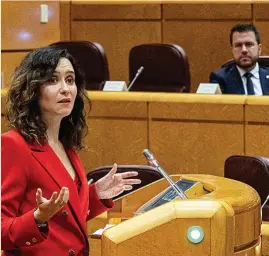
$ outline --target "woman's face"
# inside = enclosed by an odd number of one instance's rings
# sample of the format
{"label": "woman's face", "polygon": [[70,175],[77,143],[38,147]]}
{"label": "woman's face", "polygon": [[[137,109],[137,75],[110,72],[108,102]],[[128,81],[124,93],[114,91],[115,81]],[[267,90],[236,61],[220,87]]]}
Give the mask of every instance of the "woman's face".
{"label": "woman's face", "polygon": [[51,121],[55,119],[61,119],[69,115],[72,111],[77,93],[77,87],[75,83],[75,73],[72,65],[70,61],[66,58],[61,58],[50,80],[46,83],[40,86],[39,103],[40,108],[42,115],[45,120]]}

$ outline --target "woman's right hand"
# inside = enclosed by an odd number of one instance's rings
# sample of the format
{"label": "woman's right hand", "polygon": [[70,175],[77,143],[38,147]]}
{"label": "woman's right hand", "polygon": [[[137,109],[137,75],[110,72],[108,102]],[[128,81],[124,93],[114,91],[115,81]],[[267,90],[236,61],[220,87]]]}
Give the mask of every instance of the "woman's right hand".
{"label": "woman's right hand", "polygon": [[41,224],[46,222],[54,215],[68,202],[69,198],[69,189],[66,187],[62,187],[60,192],[58,196],[57,197],[57,192],[53,192],[53,193],[50,199],[45,199],[47,198],[42,197],[42,191],[39,187],[37,190],[36,195],[37,208],[34,212],[34,216],[35,220],[38,224]]}

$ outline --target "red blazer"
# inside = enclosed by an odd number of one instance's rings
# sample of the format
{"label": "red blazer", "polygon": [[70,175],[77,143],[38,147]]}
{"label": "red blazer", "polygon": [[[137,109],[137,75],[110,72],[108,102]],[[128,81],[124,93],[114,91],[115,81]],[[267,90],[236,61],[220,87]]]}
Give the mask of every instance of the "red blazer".
{"label": "red blazer", "polygon": [[[4,252],[3,255],[29,256],[40,256],[89,255],[89,247],[86,228],[86,221],[109,209],[102,204],[97,195],[95,189],[95,185],[88,185],[85,173],[81,162],[76,152],[70,149],[67,153],[74,168],[82,184],[79,193],[74,182],[55,153],[48,144],[41,146],[37,144],[28,144],[20,134],[14,130],[2,134],[2,189],[1,222],[1,231],[2,241],[1,248]],[[48,221],[49,231],[47,235],[40,232],[35,222],[33,213],[36,206],[36,194],[37,188],[41,188],[45,198],[50,198],[54,191],[59,192],[62,186],[69,187],[69,202]],[[109,199],[106,206],[113,207],[113,202]]]}

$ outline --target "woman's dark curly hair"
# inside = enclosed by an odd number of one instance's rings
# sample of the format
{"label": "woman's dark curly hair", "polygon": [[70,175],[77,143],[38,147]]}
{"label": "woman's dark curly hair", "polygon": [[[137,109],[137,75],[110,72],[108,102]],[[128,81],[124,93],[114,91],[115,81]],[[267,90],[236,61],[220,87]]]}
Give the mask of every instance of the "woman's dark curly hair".
{"label": "woman's dark curly hair", "polygon": [[69,116],[63,118],[61,122],[59,134],[59,139],[66,148],[74,148],[78,150],[82,148],[82,138],[87,134],[87,127],[84,110],[84,100],[88,101],[90,107],[90,100],[89,100],[85,89],[84,76],[80,70],[73,57],[68,53],[66,49],[60,49],[54,46],[48,46],[30,52],[24,59],[14,73],[10,89],[8,90],[7,99],[7,117],[11,126],[19,131],[24,138],[30,143],[35,143],[44,144],[47,140],[46,136],[47,124],[42,118],[40,108],[38,103],[40,86],[50,80],[56,68],[60,58],[67,58],[71,63],[75,72],[75,80],[77,88],[77,94],[72,112]]}

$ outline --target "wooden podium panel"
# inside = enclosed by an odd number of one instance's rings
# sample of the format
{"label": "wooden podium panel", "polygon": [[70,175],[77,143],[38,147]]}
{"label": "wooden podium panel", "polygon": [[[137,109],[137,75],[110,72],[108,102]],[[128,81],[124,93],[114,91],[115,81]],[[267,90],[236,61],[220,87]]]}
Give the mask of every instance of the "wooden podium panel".
{"label": "wooden podium panel", "polygon": [[[162,191],[169,187],[169,183],[164,179],[162,179],[147,185],[142,188],[132,192],[128,193],[128,196],[124,196],[119,198],[115,201],[115,206],[107,214],[107,218],[118,218],[127,219],[133,217],[139,208],[153,198]],[[192,199],[201,197],[208,193],[200,183],[197,183],[190,189],[186,191],[187,197]],[[170,177],[175,181],[179,180],[179,175],[174,175]]]}
{"label": "wooden podium panel", "polygon": [[[261,250],[260,233],[261,229],[260,208],[260,200],[256,191],[249,186],[240,182],[224,178],[207,175],[182,175],[180,178],[199,181],[203,186],[204,193],[192,193],[198,189],[190,189],[188,199],[183,201],[176,199],[162,205],[139,215],[132,217],[111,228],[107,229],[103,234],[101,255],[104,256],[110,255],[115,256],[132,255],[130,256],[141,255],[182,255],[241,256],[257,256],[261,255]],[[128,215],[136,207],[143,204],[146,199],[153,193],[157,194],[163,190],[165,180],[160,180],[130,194],[118,199],[115,203],[122,206],[109,214],[111,219],[113,216],[119,217],[116,210],[124,216],[125,211]],[[204,231],[204,238],[199,244],[192,244],[187,238],[188,229],[193,226],[200,226]],[[172,176],[174,181],[179,179],[179,175]],[[143,198],[139,195],[144,194]]]}
{"label": "wooden podium panel", "polygon": [[[226,211],[218,202],[208,201],[182,201],[180,202],[171,202],[124,222],[112,228],[105,231],[102,243],[102,256],[112,256],[127,255],[131,256],[140,255],[146,255],[150,256],[157,255],[166,255],[164,256],[181,255],[189,256],[196,255],[226,255],[225,243],[219,243],[218,251],[210,249],[210,244],[220,241],[226,241],[227,234],[226,225],[227,220]],[[205,236],[202,242],[198,244],[193,244],[188,241],[186,237],[188,229],[193,226],[200,226],[204,231]]]}
{"label": "wooden podium panel", "polygon": [[265,256],[269,256],[269,222],[264,222],[261,227],[262,241],[262,255]]}

